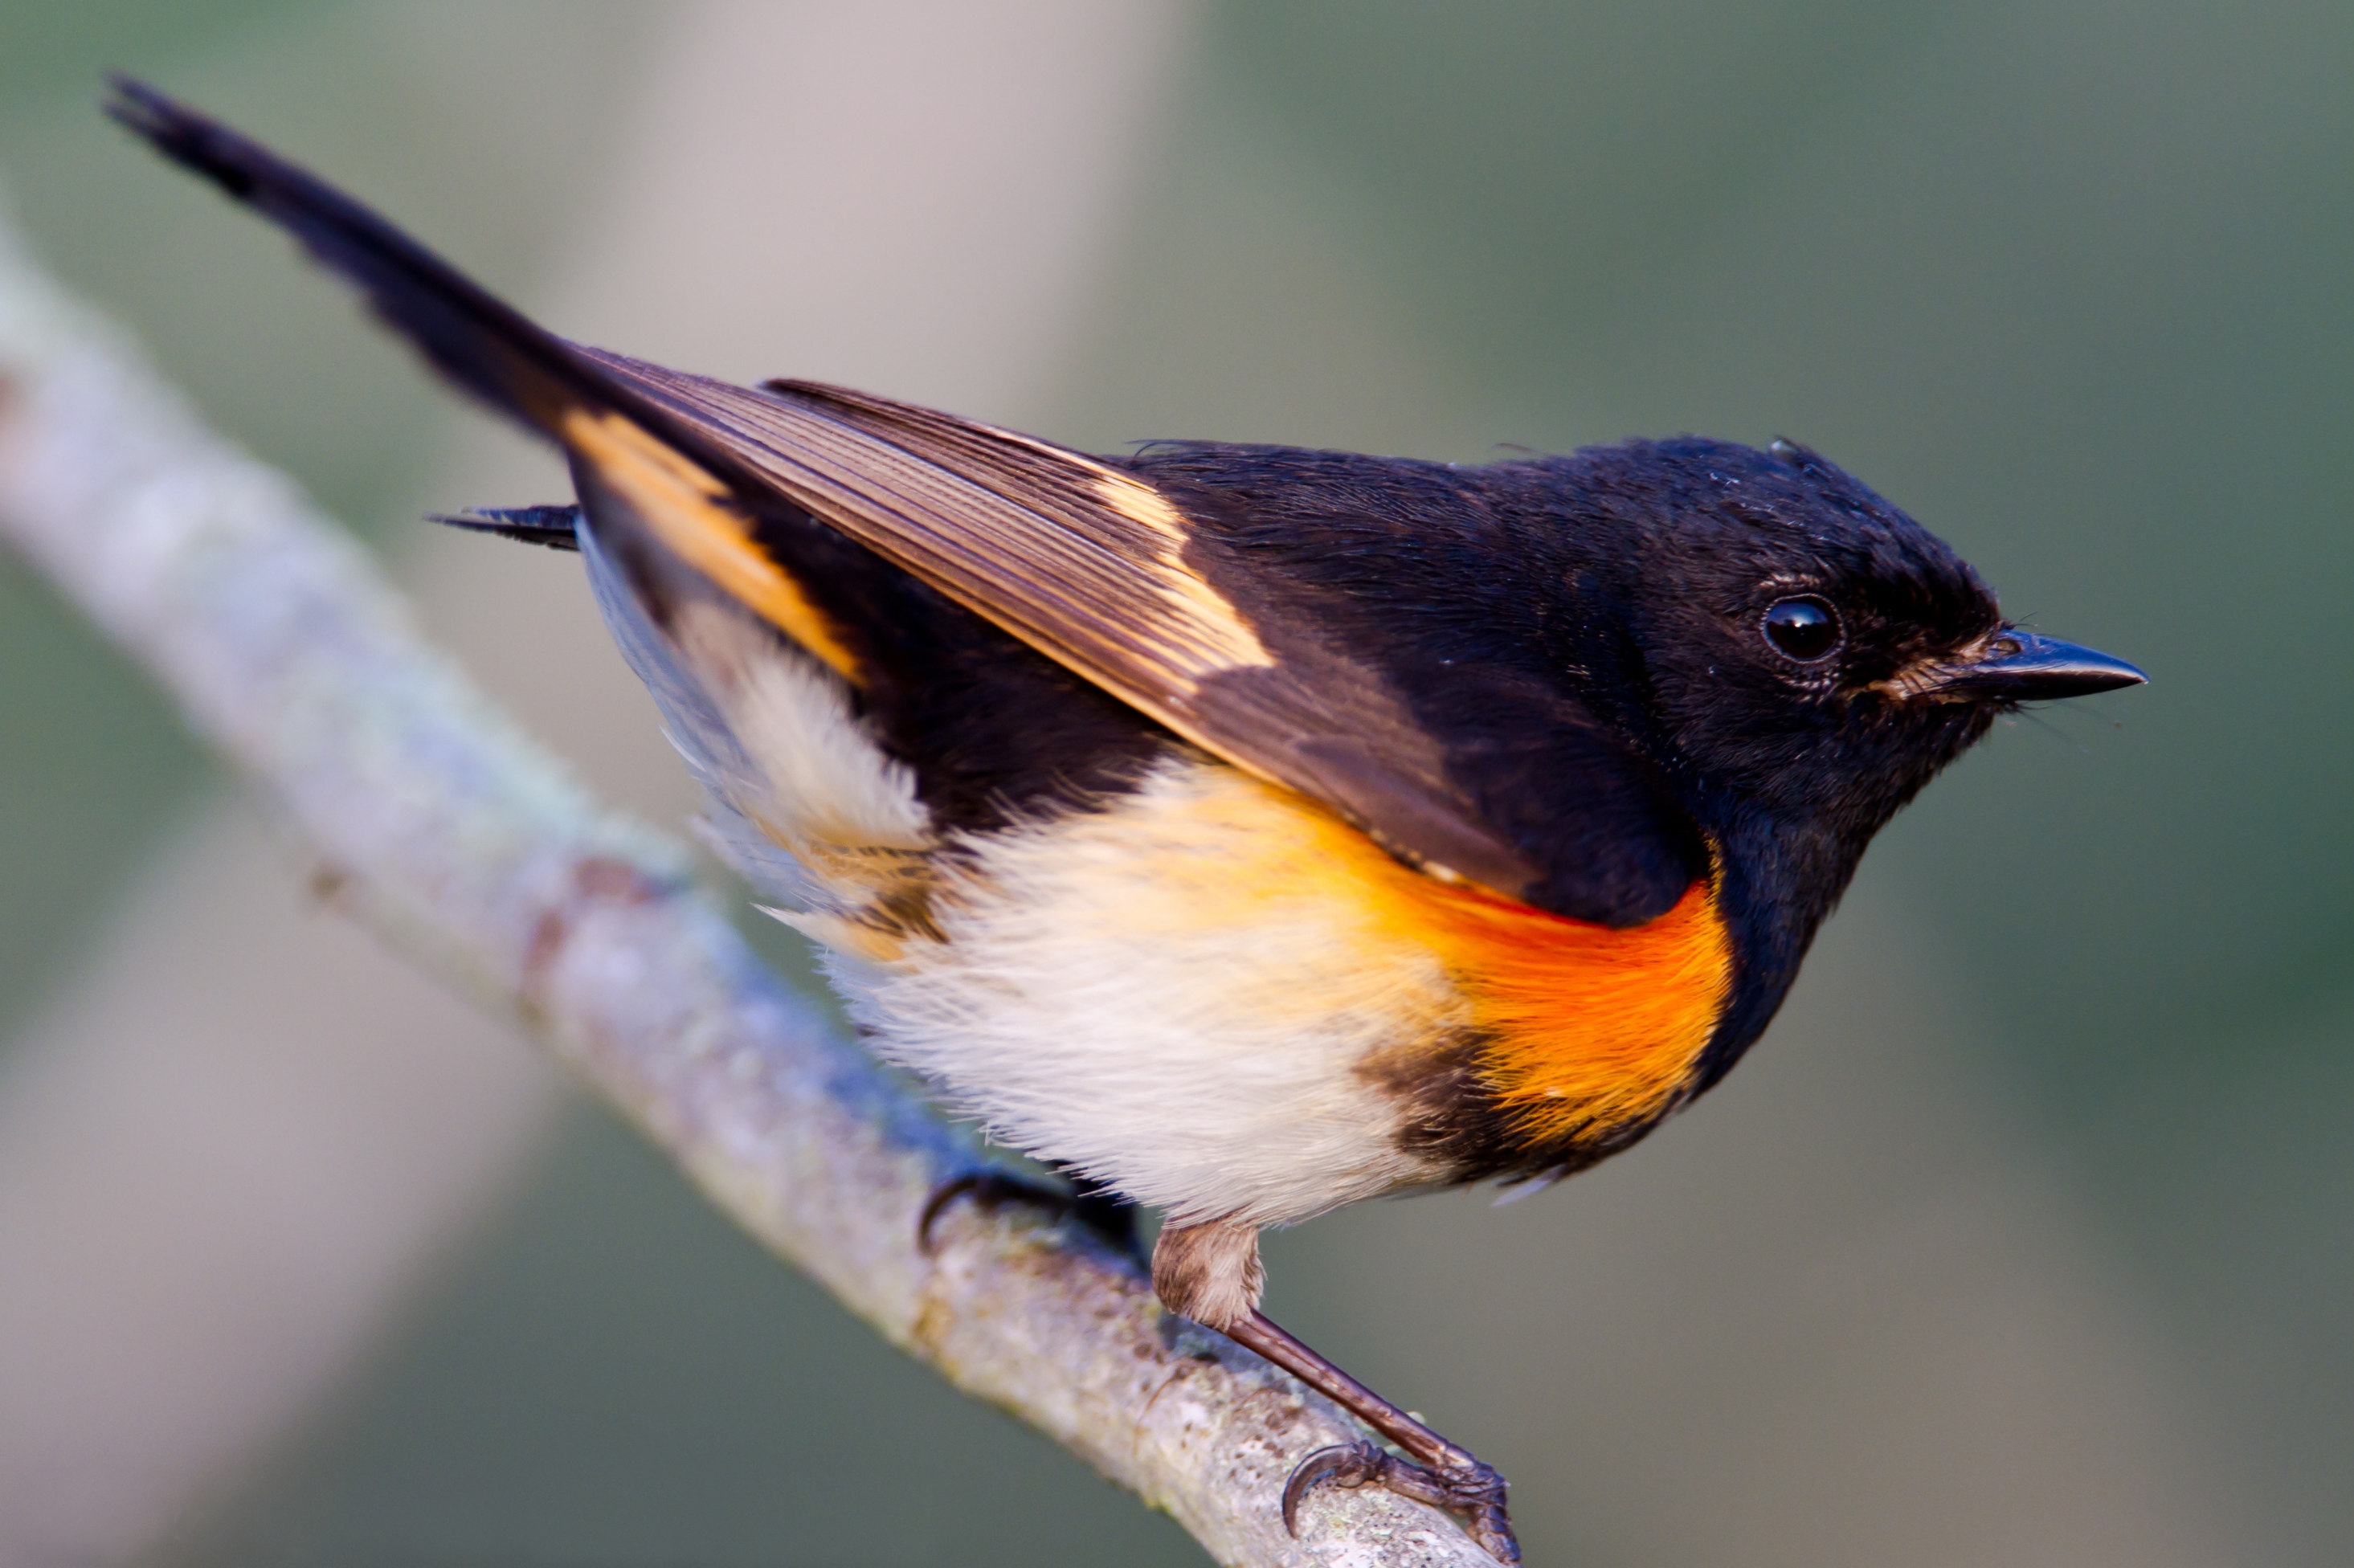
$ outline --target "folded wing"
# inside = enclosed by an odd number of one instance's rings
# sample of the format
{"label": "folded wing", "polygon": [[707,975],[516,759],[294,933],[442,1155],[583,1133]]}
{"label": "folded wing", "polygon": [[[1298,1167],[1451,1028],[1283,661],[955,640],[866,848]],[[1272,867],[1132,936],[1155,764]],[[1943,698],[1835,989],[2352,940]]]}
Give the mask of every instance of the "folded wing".
{"label": "folded wing", "polygon": [[[1480,781],[1477,759],[1454,755],[1375,659],[1350,646],[1317,611],[1319,589],[1270,570],[1134,474],[1022,435],[860,393],[796,381],[748,389],[573,345],[537,327],[355,201],[239,134],[147,88],[119,79],[111,112],[160,150],[290,230],[317,260],[360,284],[376,312],[460,386],[565,446],[587,498],[631,516],[675,556],[799,642],[854,688],[866,679],[858,627],[826,609],[844,537],[910,574],[1130,706],[1232,764],[1325,803],[1407,862],[1564,913],[1617,925],[1642,921],[1670,906],[1690,879],[1696,852],[1633,759],[1598,739],[1541,789],[1542,824]],[[1595,816],[1596,835],[1557,831],[1582,814]],[[1576,847],[1597,836],[1611,841],[1598,857]]]}

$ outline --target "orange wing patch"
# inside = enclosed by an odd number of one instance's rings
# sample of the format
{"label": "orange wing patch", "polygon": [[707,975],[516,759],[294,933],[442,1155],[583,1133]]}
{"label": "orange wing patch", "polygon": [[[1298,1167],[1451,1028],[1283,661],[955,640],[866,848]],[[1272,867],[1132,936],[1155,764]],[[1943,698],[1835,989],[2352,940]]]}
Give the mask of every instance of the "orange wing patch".
{"label": "orange wing patch", "polygon": [[1258,595],[1265,567],[1195,524],[1154,485],[1109,465],[1034,439],[842,388],[779,381],[755,392],[592,350],[582,358],[680,421],[752,478],[1076,673],[1235,767],[1342,810],[1398,853],[1510,893],[1543,878],[1455,783],[1445,746],[1373,658],[1349,650],[1296,584]]}
{"label": "orange wing patch", "polygon": [[719,480],[621,414],[574,406],[557,422],[562,440],[593,465],[599,476],[626,500],[665,546],[847,680],[859,683],[860,662],[794,578],[757,545],[733,504],[731,492]]}

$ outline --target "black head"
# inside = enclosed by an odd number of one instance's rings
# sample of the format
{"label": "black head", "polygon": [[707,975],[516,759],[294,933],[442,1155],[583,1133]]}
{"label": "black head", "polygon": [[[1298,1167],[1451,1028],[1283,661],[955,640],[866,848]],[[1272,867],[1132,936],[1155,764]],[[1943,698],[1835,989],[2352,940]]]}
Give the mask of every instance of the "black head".
{"label": "black head", "polygon": [[1576,683],[1675,778],[1703,821],[1760,812],[1819,831],[1853,852],[2008,707],[2032,698],[2068,696],[2140,682],[2130,665],[2020,631],[2005,620],[1992,593],[1948,546],[1834,465],[1790,442],[1766,450],[1687,437],[1633,443],[1519,465],[1541,505],[1520,538],[1562,588],[1552,627]]}
{"label": "black head", "polygon": [[1266,627],[1310,626],[1403,693],[1479,822],[1511,847],[1516,879],[1489,884],[1553,913],[1624,927],[1663,914],[1712,866],[1771,890],[1774,930],[1801,943],[1838,895],[1870,835],[2010,704],[2138,682],[2129,666],[2010,629],[1983,583],[1946,545],[1829,462],[1785,442],[1767,451],[1686,437],[1472,468],[1286,448],[1156,442],[1128,461],[1229,552],[1213,582]]}

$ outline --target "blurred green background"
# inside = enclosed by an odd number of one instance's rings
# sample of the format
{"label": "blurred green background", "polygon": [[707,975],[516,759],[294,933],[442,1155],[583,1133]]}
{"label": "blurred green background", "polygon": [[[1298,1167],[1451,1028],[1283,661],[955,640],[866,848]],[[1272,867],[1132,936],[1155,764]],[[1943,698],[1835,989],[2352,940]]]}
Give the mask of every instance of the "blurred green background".
{"label": "blurred green background", "polygon": [[[1500,1213],[1475,1195],[1362,1208],[1275,1242],[1272,1308],[1313,1340],[1507,1469],[1534,1563],[2347,1562],[2354,1539],[2354,836],[2344,637],[2354,593],[2354,513],[2341,467],[2354,402],[2354,8],[2317,3],[1910,5],[1694,0],[1615,6],[1322,1],[1182,11],[1112,236],[1032,427],[1097,449],[1166,435],[1303,441],[1457,459],[1685,430],[1815,444],[1953,541],[2033,625],[2142,662],[2153,684],[2008,725],[1886,832],[1787,1018],[1718,1097],[1626,1162]],[[575,1106],[521,1195],[504,1201],[302,1428],[215,1490],[145,1554],[153,1563],[1187,1563],[1191,1544],[1034,1437],[943,1391],[729,1231],[595,1110]],[[576,245],[633,123],[626,106],[684,9],[542,4],[363,8],[257,1],[14,8],[0,18],[0,173],[29,238],[65,281],[135,329],[208,417],[397,556],[420,508],[480,499],[431,487],[453,420],[444,397],[267,233],[132,150],[92,110],[100,70],[127,65],[254,128],[423,231],[493,285],[525,293]],[[19,567],[0,572],[0,1024],[28,1019],[197,799],[222,785],[139,680]],[[2058,1258],[2071,1330],[2044,1335],[2033,1308],[1943,1319],[1929,1308],[2009,1280],[2040,1301]],[[2130,1448],[2131,1484],[2072,1479]],[[779,92],[825,60],[775,60]],[[1984,1436],[1940,1448],[1960,1409]]]}

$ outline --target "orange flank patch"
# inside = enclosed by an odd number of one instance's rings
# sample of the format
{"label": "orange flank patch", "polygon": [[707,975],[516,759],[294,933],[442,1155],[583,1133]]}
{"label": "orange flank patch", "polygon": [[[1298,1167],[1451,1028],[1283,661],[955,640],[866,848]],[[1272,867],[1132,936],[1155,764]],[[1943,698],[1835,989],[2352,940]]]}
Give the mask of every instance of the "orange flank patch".
{"label": "orange flank patch", "polygon": [[729,503],[726,487],[697,465],[619,413],[573,408],[560,419],[564,441],[593,463],[599,477],[632,506],[664,546],[713,580],[722,590],[764,618],[846,680],[860,682],[859,662],[795,579],[756,544],[743,520]]}
{"label": "orange flank patch", "polygon": [[1663,1115],[1681,1094],[1726,1002],[1731,984],[1731,945],[1709,882],[1695,883],[1672,909],[1644,926],[1624,930],[1553,916],[1474,890],[1440,889],[1432,922],[1439,948],[1471,999],[1475,1014],[1491,1040],[1484,1074],[1522,1132],[1533,1140],[1596,1134]]}
{"label": "orange flank patch", "polygon": [[1731,945],[1710,880],[1695,884],[1671,910],[1643,926],[1621,930],[1551,915],[1474,887],[1445,885],[1399,864],[1347,825],[1329,819],[1323,851],[1346,866],[1378,900],[1384,927],[1437,955],[1465,995],[1473,1024],[1489,1039],[1481,1070],[1522,1136],[1532,1142],[1593,1136],[1669,1111],[1683,1090],[1730,994]]}

